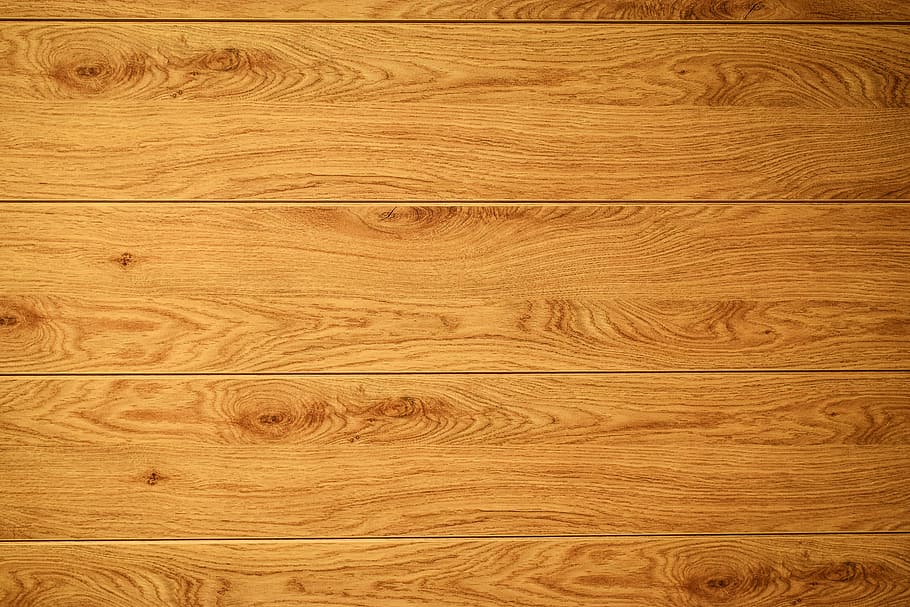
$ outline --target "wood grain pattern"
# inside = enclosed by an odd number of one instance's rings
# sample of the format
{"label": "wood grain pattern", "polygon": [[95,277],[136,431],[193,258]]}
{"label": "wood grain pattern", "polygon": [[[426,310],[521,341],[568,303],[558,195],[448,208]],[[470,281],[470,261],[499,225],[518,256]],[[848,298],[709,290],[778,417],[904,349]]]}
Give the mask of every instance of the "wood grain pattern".
{"label": "wood grain pattern", "polygon": [[908,216],[899,205],[732,205],[432,206],[180,205],[163,204],[121,205],[6,205],[1,220],[6,232],[0,256],[0,372],[159,372],[599,370],[731,369],[904,369],[910,367]]}
{"label": "wood grain pattern", "polygon": [[179,24],[17,24],[6,27],[0,43],[0,110],[5,116],[5,170],[0,177],[0,198],[21,199],[547,200],[802,199],[905,199],[910,191],[908,88],[910,73],[910,36],[903,27],[781,27],[772,32],[749,27],[642,25],[638,26],[329,24]]}
{"label": "wood grain pattern", "polygon": [[427,2],[408,0],[257,0],[239,3],[222,0],[206,0],[189,3],[178,0],[158,0],[139,4],[122,0],[48,0],[41,2],[27,2],[23,0],[3,0],[0,4],[0,14],[15,19],[80,18],[180,19],[304,19],[308,20],[341,19],[365,20],[378,19],[455,20],[639,20],[676,20],[767,21],[780,20],[809,21],[867,21],[910,20],[910,7],[902,0],[727,0],[525,0],[454,0]]}
{"label": "wood grain pattern", "polygon": [[901,299],[910,295],[910,214],[902,204],[791,204],[787,203],[484,205],[448,204],[401,205],[241,203],[225,204],[158,203],[122,204],[10,203],[3,205],[0,280],[4,293],[87,296],[100,290],[109,295],[257,295],[267,303],[270,295],[333,299],[407,299],[436,304],[532,297],[550,298],[642,296],[679,299],[748,298],[776,302],[795,299],[839,300],[865,303]]}
{"label": "wood grain pattern", "polygon": [[11,607],[47,605],[94,607],[243,607],[311,604],[315,605],[415,607],[431,604],[443,607],[497,607],[503,605],[590,607],[608,605],[615,607],[705,607],[714,605],[828,607],[835,604],[856,607],[903,607],[910,598],[910,542],[905,536],[793,537],[534,539],[484,540],[232,542],[116,544],[112,543],[0,544],[0,601]]}
{"label": "wood grain pattern", "polygon": [[355,441],[346,445],[306,447],[296,445],[242,446],[154,445],[39,447],[0,447],[0,512],[0,537],[7,539],[154,538],[433,536],[882,531],[910,531],[910,454],[905,446],[869,445],[779,447],[763,445],[721,445],[682,443],[668,446],[582,445],[538,446],[528,449],[500,446],[456,445],[429,447],[414,445],[362,445]]}
{"label": "wood grain pattern", "polygon": [[5,170],[0,176],[0,196],[9,199],[83,199],[158,200],[188,199],[363,200],[581,200],[904,199],[910,197],[909,112],[901,110],[822,110],[723,108],[702,109],[556,105],[445,106],[421,103],[347,106],[327,105],[288,108],[273,104],[248,105],[216,102],[200,107],[163,103],[71,104],[37,102],[7,106],[4,132],[11,145],[5,151]]}
{"label": "wood grain pattern", "polygon": [[111,23],[103,24],[18,23],[5,25],[0,34],[0,48],[7,49],[0,62],[0,88],[4,102],[72,100],[113,101],[157,101],[169,105],[212,101],[310,103],[391,103],[430,102],[455,105],[543,103],[649,107],[674,106],[791,108],[907,108],[910,104],[910,32],[903,27],[821,26],[774,27],[642,25],[587,27],[548,24],[507,27],[493,25],[207,24]]}
{"label": "wood grain pattern", "polygon": [[676,446],[686,444],[807,446],[812,445],[910,445],[910,374],[774,373],[770,374],[446,375],[279,377],[86,377],[0,378],[0,445],[30,447],[154,445],[301,445],[491,445],[524,447],[566,445]]}

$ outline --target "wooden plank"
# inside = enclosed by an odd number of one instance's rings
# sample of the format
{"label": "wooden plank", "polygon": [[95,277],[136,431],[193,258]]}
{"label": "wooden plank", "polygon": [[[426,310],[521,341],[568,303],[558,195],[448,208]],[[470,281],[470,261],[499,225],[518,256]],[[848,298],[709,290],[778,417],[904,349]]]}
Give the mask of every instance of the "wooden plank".
{"label": "wooden plank", "polygon": [[781,26],[771,31],[749,27],[646,25],[572,27],[563,25],[250,24],[17,24],[4,28],[0,107],[5,117],[5,170],[0,177],[0,197],[12,199],[72,199],[503,200],[906,198],[910,194],[907,95],[910,64],[910,35],[905,28]]}
{"label": "wooden plank", "polygon": [[794,108],[814,109],[907,108],[910,104],[910,32],[903,26],[782,26],[771,29],[747,26],[651,25],[572,26],[555,24],[512,26],[480,25],[189,23],[41,23],[6,23],[0,33],[0,46],[7,48],[0,65],[0,89],[4,103],[68,100],[105,101],[153,101],[191,111],[195,102],[368,103],[430,102],[451,105],[568,103],[572,105]]}
{"label": "wooden plank", "polygon": [[910,455],[906,446],[866,445],[788,447],[691,443],[630,448],[624,445],[484,446],[359,445],[357,440],[346,445],[305,447],[299,445],[189,446],[176,441],[170,446],[134,444],[122,446],[0,447],[0,512],[0,537],[10,539],[223,538],[526,535],[882,531],[910,531]]}
{"label": "wooden plank", "polygon": [[462,371],[541,370],[910,369],[908,302],[910,257],[908,216],[900,205],[740,205],[422,206],[191,205],[163,204],[6,205],[0,221],[5,231],[0,248],[0,371],[7,373],[87,372]]}
{"label": "wooden plank", "polygon": [[4,294],[89,296],[99,290],[114,296],[247,295],[334,299],[404,299],[433,303],[536,297],[551,299],[643,296],[680,299],[749,298],[764,301],[811,299],[869,303],[910,296],[910,216],[905,205],[893,203],[851,204],[734,203],[692,204],[484,204],[365,205],[136,203],[7,203],[1,208],[0,281]]}
{"label": "wooden plank", "polygon": [[910,199],[909,112],[902,110],[820,110],[733,108],[656,108],[560,105],[538,106],[459,106],[415,103],[397,104],[291,106],[216,103],[193,106],[157,103],[77,104],[37,103],[6,106],[4,132],[12,145],[4,150],[5,171],[0,176],[0,196],[7,199],[218,200],[222,199],[325,200],[585,200]]}
{"label": "wooden plank", "polygon": [[392,20],[617,20],[621,21],[660,20],[696,21],[703,20],[740,21],[867,21],[910,20],[910,7],[902,0],[733,0],[721,2],[714,0],[600,0],[595,2],[580,0],[491,0],[480,2],[473,0],[422,2],[411,0],[257,0],[239,3],[210,0],[189,3],[178,0],[157,0],[153,2],[135,3],[124,0],[49,0],[41,2],[28,2],[24,0],[3,0],[0,4],[0,15],[17,19],[91,18],[170,19],[221,19]]}
{"label": "wooden plank", "polygon": [[403,375],[279,377],[0,377],[0,445],[41,447],[152,445],[300,446],[339,445],[492,445],[521,447],[567,445],[676,446],[690,444],[803,446],[820,445],[910,445],[910,374],[874,373],[764,373],[756,374],[482,375]]}
{"label": "wooden plank", "polygon": [[587,607],[703,606],[717,604],[757,607],[772,605],[882,607],[903,607],[910,598],[910,542],[906,536],[857,535],[813,537],[644,538],[439,540],[129,543],[28,543],[0,544],[0,601],[12,607],[77,604],[84,607],[240,607],[309,604],[314,605],[416,607],[430,604],[442,607],[496,607],[504,605]]}

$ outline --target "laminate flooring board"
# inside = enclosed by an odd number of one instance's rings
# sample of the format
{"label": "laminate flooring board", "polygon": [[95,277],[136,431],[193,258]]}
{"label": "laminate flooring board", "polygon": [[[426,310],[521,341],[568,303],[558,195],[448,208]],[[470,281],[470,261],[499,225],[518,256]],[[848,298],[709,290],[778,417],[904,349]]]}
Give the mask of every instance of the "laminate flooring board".
{"label": "laminate flooring board", "polygon": [[902,206],[885,204],[777,205],[382,206],[354,205],[316,208],[304,205],[160,204],[7,204],[1,219],[6,238],[0,246],[0,370],[6,373],[89,372],[171,373],[316,372],[806,369],[907,369],[910,365],[908,345],[908,217]]}
{"label": "laminate flooring board", "polygon": [[0,5],[0,16],[19,19],[212,19],[397,20],[609,20],[628,21],[656,20],[693,21],[704,20],[737,21],[867,21],[910,20],[910,8],[901,0],[727,0],[599,0],[594,2],[582,0],[472,0],[419,2],[415,0],[258,0],[240,3],[211,0],[188,3],[177,0],[160,0],[138,4],[121,0],[51,0],[43,2],[27,2],[23,0],[4,0]]}
{"label": "laminate flooring board", "polygon": [[539,24],[517,26],[432,24],[68,23],[8,23],[0,30],[2,99],[11,105],[17,101],[155,102],[192,113],[215,101],[284,103],[288,105],[432,102],[448,106],[558,104],[629,107],[861,109],[907,108],[910,103],[910,32],[902,26],[784,26],[624,25],[590,26]]}
{"label": "laminate flooring board", "polygon": [[696,442],[628,448],[624,445],[443,446],[361,444],[354,436],[348,444],[309,446],[278,444],[237,446],[136,443],[122,446],[1,447],[0,458],[4,473],[0,481],[0,537],[7,539],[104,539],[538,535],[885,531],[910,531],[910,455],[906,446],[864,445],[779,447],[764,445],[719,445]]}
{"label": "laminate flooring board", "polygon": [[497,607],[503,605],[590,607],[606,605],[624,607],[736,605],[740,607],[828,607],[835,604],[856,607],[903,607],[910,598],[910,544],[906,536],[855,535],[813,537],[635,538],[455,540],[399,540],[254,542],[46,543],[0,544],[0,601],[11,607],[34,607],[40,605],[95,607],[256,607],[312,604],[351,607],[362,605],[468,607]]}
{"label": "laminate flooring board", "polygon": [[19,24],[3,27],[0,108],[4,112],[5,169],[0,178],[0,198],[17,199],[534,200],[900,199],[910,193],[910,112],[906,112],[910,35],[900,26],[777,26],[771,30],[746,26],[650,25],[320,24]]}
{"label": "laminate flooring board", "polygon": [[686,447],[690,445],[814,447],[860,445],[907,446],[910,442],[910,373],[698,373],[694,374],[346,375],[335,376],[157,377],[0,377],[0,444],[23,448],[113,447],[130,445],[216,447],[255,446],[267,453],[269,446],[311,447],[349,445],[422,446],[509,446],[519,449],[560,446]]}

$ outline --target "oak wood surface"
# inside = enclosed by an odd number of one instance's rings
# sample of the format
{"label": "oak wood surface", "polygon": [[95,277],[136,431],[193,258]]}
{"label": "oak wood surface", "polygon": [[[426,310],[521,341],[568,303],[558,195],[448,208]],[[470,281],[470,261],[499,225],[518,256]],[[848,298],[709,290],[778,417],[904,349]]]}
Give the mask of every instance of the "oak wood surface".
{"label": "oak wood surface", "polygon": [[443,607],[491,607],[503,605],[597,607],[704,607],[723,604],[744,607],[829,607],[834,604],[855,607],[903,607],[910,598],[910,543],[906,536],[830,536],[691,538],[607,538],[567,539],[297,541],[267,542],[34,543],[0,544],[0,601],[11,607],[32,607],[43,605],[94,607],[243,607],[311,604],[345,606],[380,605],[414,607],[431,604]]}
{"label": "oak wood surface", "polygon": [[0,196],[7,199],[208,200],[241,199],[326,201],[331,200],[587,200],[906,199],[910,194],[910,153],[906,133],[910,132],[910,112],[898,109],[837,111],[792,109],[640,107],[553,105],[452,106],[426,103],[298,106],[256,105],[216,102],[202,107],[159,103],[73,104],[37,102],[7,105],[5,133],[14,144],[5,150],[5,170],[0,176]]}
{"label": "oak wood surface", "polygon": [[[250,2],[0,1],[0,343],[0,606],[459,605],[897,607],[910,603],[910,249],[907,207],[883,202],[910,196],[910,58],[910,4],[895,0],[503,0],[417,3],[407,0],[257,0]],[[302,201],[374,201],[374,205],[302,205]],[[609,199],[677,204],[570,204]],[[866,200],[863,204],[812,204],[825,199]]]}
{"label": "oak wood surface", "polygon": [[415,0],[257,0],[246,2],[228,2],[224,0],[203,0],[190,3],[176,0],[137,3],[124,0],[46,0],[42,2],[29,2],[25,0],[3,0],[0,4],[0,14],[7,18],[70,19],[126,18],[135,19],[299,19],[322,20],[343,19],[366,20],[400,19],[431,20],[617,20],[621,21],[662,20],[694,21],[703,20],[736,21],[867,21],[910,20],[910,7],[902,0],[600,0],[594,2],[581,0],[471,0],[419,2]]}
{"label": "oak wood surface", "polygon": [[155,372],[612,370],[735,369],[904,369],[910,367],[908,308],[908,216],[900,205],[755,205],[408,206],[201,205],[163,204],[7,204],[0,220],[6,236],[0,247],[0,370],[7,373],[80,372]]}
{"label": "oak wood surface", "polygon": [[487,25],[171,23],[38,23],[5,24],[0,31],[2,100],[10,104],[16,101],[156,101],[188,111],[199,108],[191,102],[281,102],[290,104],[431,102],[453,106],[555,104],[655,107],[665,106],[787,108],[906,108],[910,103],[910,31],[901,26],[782,26],[771,29],[747,26],[649,25],[574,26],[557,24],[510,26]]}
{"label": "oak wood surface", "polygon": [[910,531],[910,455],[906,446],[864,445],[779,447],[766,445],[718,445],[692,441],[673,445],[537,445],[522,450],[511,446],[450,445],[440,446],[359,444],[357,440],[344,445],[306,447],[278,444],[258,446],[128,444],[123,446],[0,447],[0,512],[0,537],[7,539],[103,539],[529,535],[887,531]]}
{"label": "oak wood surface", "polygon": [[338,445],[493,445],[522,447],[569,445],[677,446],[690,444],[808,446],[837,445],[910,445],[910,375],[895,373],[738,373],[732,374],[510,375],[359,375],[292,377],[0,377],[0,443],[8,446],[41,447],[151,445],[301,446]]}
{"label": "oak wood surface", "polygon": [[11,199],[169,199],[402,200],[809,199],[906,198],[910,191],[907,101],[910,37],[902,26],[779,26],[772,31],[741,26],[608,25],[258,24],[24,24],[7,25],[0,40],[0,108],[5,116],[5,170],[0,177],[0,197]]}

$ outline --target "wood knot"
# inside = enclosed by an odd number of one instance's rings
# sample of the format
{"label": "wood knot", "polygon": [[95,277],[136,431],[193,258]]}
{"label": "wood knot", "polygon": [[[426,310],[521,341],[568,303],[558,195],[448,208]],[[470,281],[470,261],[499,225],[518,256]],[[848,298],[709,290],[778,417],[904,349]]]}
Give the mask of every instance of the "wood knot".
{"label": "wood knot", "polygon": [[203,63],[206,68],[213,71],[220,71],[225,72],[237,70],[241,65],[243,61],[243,53],[237,48],[229,47],[212,52],[205,57]]}
{"label": "wood knot", "polygon": [[842,563],[837,563],[827,567],[822,572],[822,576],[825,580],[835,582],[847,582],[853,580],[860,572],[860,567],[856,562],[847,561]]}
{"label": "wood knot", "polygon": [[4,300],[0,299],[0,328],[14,329],[19,330],[36,325],[45,319],[36,311],[11,300]]}
{"label": "wood knot", "polygon": [[711,602],[727,602],[738,594],[740,583],[738,579],[731,575],[715,575],[717,574],[704,577],[698,577],[691,580],[687,585],[688,590],[694,595]]}
{"label": "wood knot", "polygon": [[320,402],[306,403],[280,402],[253,403],[242,406],[233,423],[246,433],[259,439],[279,440],[308,429],[315,431],[322,425],[326,416],[327,404]]}
{"label": "wood knot", "polygon": [[268,426],[284,424],[288,421],[288,416],[283,412],[261,414],[258,419],[258,423],[262,425]]}
{"label": "wood knot", "polygon": [[81,57],[67,58],[54,70],[53,75],[55,79],[69,89],[85,93],[96,93],[106,90],[117,77],[117,71],[107,58],[102,56],[94,56],[90,57]]}
{"label": "wood knot", "polygon": [[76,67],[75,72],[79,77],[86,78],[97,78],[105,71],[103,67],[99,65],[84,65]]}
{"label": "wood knot", "polygon": [[715,578],[707,579],[706,586],[714,590],[721,590],[733,584],[735,580],[731,578],[727,577],[719,577]]}
{"label": "wood knot", "polygon": [[419,423],[427,422],[438,423],[450,413],[450,407],[448,403],[434,398],[421,398],[404,395],[382,400],[372,405],[365,412],[367,421],[371,423],[384,419],[388,420],[395,419],[407,419]]}
{"label": "wood knot", "polygon": [[378,413],[383,416],[396,418],[409,417],[420,414],[423,408],[421,401],[417,399],[407,396],[403,396],[382,401],[378,408]]}
{"label": "wood knot", "polygon": [[133,265],[135,262],[134,258],[132,254],[128,252],[124,252],[119,256],[116,259],[117,264],[123,268],[127,268]]}
{"label": "wood knot", "polygon": [[152,471],[145,475],[145,481],[147,485],[153,486],[158,484],[164,478],[156,471]]}

